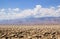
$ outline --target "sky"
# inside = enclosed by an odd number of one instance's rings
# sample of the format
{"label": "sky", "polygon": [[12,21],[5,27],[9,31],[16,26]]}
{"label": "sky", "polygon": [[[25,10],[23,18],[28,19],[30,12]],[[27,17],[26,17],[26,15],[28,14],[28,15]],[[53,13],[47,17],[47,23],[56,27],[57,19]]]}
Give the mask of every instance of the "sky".
{"label": "sky", "polygon": [[47,17],[60,17],[60,0],[0,0],[0,20],[12,20],[10,19],[14,20],[12,19],[25,18],[34,17],[34,18]]}
{"label": "sky", "polygon": [[0,0],[0,8],[19,8],[23,9],[30,8],[34,8],[34,6],[38,5],[42,5],[44,7],[48,7],[52,6],[56,7],[56,6],[60,5],[60,0]]}

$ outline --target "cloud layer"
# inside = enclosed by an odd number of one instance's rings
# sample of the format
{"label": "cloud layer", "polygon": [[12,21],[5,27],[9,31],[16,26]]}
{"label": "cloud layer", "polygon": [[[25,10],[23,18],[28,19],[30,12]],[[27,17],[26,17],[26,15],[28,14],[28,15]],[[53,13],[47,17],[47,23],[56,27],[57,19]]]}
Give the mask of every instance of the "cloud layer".
{"label": "cloud layer", "polygon": [[36,7],[32,9],[26,9],[22,10],[19,8],[11,9],[13,8],[3,9],[5,8],[1,9],[0,10],[0,20],[9,20],[13,19],[24,18],[31,17],[31,16],[35,18],[46,17],[60,17],[60,5],[56,7],[53,7],[45,8],[40,5],[36,5]]}

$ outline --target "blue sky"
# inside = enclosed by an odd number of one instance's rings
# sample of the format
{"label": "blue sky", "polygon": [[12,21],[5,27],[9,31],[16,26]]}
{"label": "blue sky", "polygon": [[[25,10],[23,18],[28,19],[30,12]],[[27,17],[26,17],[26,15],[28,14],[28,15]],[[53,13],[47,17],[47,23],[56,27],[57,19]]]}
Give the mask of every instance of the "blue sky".
{"label": "blue sky", "polygon": [[44,7],[48,7],[52,6],[57,7],[55,6],[60,5],[60,0],[0,0],[0,8],[20,8],[24,9],[28,8],[32,8],[36,5],[42,5]]}
{"label": "blue sky", "polygon": [[36,18],[45,17],[60,17],[60,0],[0,0],[0,20],[6,20],[15,19],[22,18],[26,18],[29,17],[27,18],[32,17]]}

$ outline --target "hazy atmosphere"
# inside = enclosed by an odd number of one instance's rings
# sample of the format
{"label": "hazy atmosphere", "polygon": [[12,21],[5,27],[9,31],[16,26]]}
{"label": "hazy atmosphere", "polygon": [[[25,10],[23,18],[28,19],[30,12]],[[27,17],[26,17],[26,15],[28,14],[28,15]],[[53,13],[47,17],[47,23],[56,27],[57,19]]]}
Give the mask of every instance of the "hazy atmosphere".
{"label": "hazy atmosphere", "polygon": [[0,0],[0,39],[60,39],[60,0]]}
{"label": "hazy atmosphere", "polygon": [[[32,22],[32,23],[37,21],[39,24],[39,22],[43,22],[43,24],[46,20],[46,22],[49,21],[53,21],[53,24],[55,20],[58,24],[60,22],[59,18],[60,20],[60,0],[0,0],[0,24],[5,23],[18,23],[22,22],[20,23],[28,22]],[[42,20],[41,21],[41,19],[42,19]],[[58,21],[57,22],[57,20],[58,20]]]}

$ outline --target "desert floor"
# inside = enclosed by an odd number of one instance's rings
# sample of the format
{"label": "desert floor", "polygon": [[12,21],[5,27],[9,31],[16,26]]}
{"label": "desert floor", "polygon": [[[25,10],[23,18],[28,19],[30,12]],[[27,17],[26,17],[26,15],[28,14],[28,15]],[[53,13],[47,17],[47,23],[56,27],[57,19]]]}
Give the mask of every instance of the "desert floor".
{"label": "desert floor", "polygon": [[0,25],[0,39],[60,39],[60,25]]}

